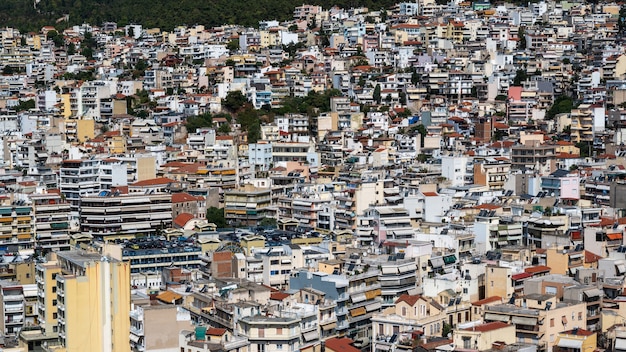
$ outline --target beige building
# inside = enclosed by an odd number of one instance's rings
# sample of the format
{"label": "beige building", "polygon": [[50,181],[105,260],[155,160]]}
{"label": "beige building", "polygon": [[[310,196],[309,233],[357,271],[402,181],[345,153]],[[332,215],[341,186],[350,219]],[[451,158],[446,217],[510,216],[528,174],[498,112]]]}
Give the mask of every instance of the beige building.
{"label": "beige building", "polygon": [[97,254],[78,251],[67,251],[58,253],[58,264],[62,269],[63,275],[56,275],[56,290],[58,313],[58,329],[60,346],[49,346],[49,350],[57,352],[74,351],[83,351],[87,345],[90,352],[113,351],[119,352],[130,351],[129,337],[130,333],[130,263],[117,261]]}
{"label": "beige building", "polygon": [[485,296],[489,297],[497,296],[507,300],[513,293],[515,289],[512,284],[512,269],[508,267],[491,266],[487,266],[485,273]]}
{"label": "beige building", "polygon": [[516,333],[515,326],[502,322],[497,321],[478,325],[468,328],[455,330],[453,336],[454,344],[460,349],[482,351],[490,349],[497,342],[501,342],[508,345],[516,342]]}
{"label": "beige building", "polygon": [[179,306],[173,305],[148,305],[146,306],[138,306],[130,312],[130,344],[133,350],[151,352],[179,349],[179,336],[181,331],[194,329],[191,319],[190,312]]}
{"label": "beige building", "polygon": [[498,321],[514,325],[516,330],[517,342],[536,344],[539,351],[551,351],[556,342],[557,336],[560,332],[580,326],[584,326],[586,322],[587,307],[585,303],[570,303],[558,302],[555,295],[545,294],[531,294],[523,297],[515,304],[502,304],[485,307],[484,321],[489,322]]}

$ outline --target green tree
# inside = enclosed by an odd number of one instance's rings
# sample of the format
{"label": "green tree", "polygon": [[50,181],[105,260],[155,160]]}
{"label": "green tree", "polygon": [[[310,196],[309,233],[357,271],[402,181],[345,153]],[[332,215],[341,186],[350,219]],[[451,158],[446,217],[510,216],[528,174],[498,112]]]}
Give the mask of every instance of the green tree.
{"label": "green tree", "polygon": [[554,103],[546,113],[546,119],[554,119],[558,114],[565,113],[570,113],[574,106],[574,103],[572,98],[568,96],[564,95],[560,95],[560,96],[556,98]]}
{"label": "green tree", "polygon": [[373,94],[373,100],[378,104],[382,103],[381,102],[381,89],[380,84],[377,84],[374,89]]}
{"label": "green tree", "polygon": [[30,109],[34,109],[36,105],[35,100],[31,99],[27,100],[20,100],[18,105],[15,110],[19,112],[20,111],[25,111]]}
{"label": "green tree", "polygon": [[196,116],[191,116],[186,119],[185,125],[189,133],[195,133],[198,129],[208,127],[212,127],[213,123],[212,120],[213,118],[211,114],[207,113]]}
{"label": "green tree", "polygon": [[522,84],[522,82],[526,81],[528,77],[526,70],[520,69],[518,70],[517,70],[516,74],[513,80],[513,86],[521,86]]}
{"label": "green tree", "polygon": [[526,50],[527,44],[526,35],[525,37],[526,31],[525,26],[520,26],[518,30],[518,37],[519,39],[517,49],[520,50]]}
{"label": "green tree", "polygon": [[227,43],[226,48],[231,52],[235,52],[239,50],[240,48],[239,40],[238,39],[235,39],[231,40]]}
{"label": "green tree", "polygon": [[206,216],[207,221],[214,224],[219,228],[226,228],[227,224],[224,213],[224,209],[222,208],[211,207],[207,209]]}
{"label": "green tree", "polygon": [[226,98],[222,101],[222,105],[231,111],[237,111],[241,109],[248,101],[241,91],[238,90],[234,91],[228,91]]}
{"label": "green tree", "polygon": [[226,135],[230,133],[231,131],[230,125],[227,123],[222,123],[217,130],[218,133],[224,135]]}
{"label": "green tree", "polygon": [[277,226],[277,222],[275,218],[271,218],[267,217],[265,218],[263,218],[259,223],[260,226],[265,227],[271,227],[275,228]]}

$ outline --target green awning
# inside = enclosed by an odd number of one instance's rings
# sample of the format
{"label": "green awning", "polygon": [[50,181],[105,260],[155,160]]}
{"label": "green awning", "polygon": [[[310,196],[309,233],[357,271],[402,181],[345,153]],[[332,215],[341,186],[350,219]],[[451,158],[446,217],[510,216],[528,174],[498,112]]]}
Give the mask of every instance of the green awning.
{"label": "green awning", "polygon": [[443,259],[445,264],[451,264],[456,263],[457,259],[455,255],[447,255],[449,256],[444,256]]}
{"label": "green awning", "polygon": [[3,215],[11,215],[12,213],[12,209],[10,208],[0,208],[0,214]]}

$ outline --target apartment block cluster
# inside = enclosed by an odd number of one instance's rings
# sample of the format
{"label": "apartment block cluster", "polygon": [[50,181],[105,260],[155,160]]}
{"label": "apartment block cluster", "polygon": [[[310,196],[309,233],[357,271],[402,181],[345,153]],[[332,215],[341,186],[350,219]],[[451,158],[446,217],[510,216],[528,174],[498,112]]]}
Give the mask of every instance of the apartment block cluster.
{"label": "apartment block cluster", "polygon": [[[45,26],[37,33],[0,28],[0,326],[0,347],[4,351],[146,351],[230,352],[537,351],[626,351],[626,147],[626,58],[622,4],[606,2],[542,1],[525,4],[420,0],[382,9],[297,6],[290,21],[265,20],[256,29],[239,26],[179,26],[170,31],[115,23]],[[258,134],[231,104],[237,95],[248,101],[243,109],[259,110]]]}

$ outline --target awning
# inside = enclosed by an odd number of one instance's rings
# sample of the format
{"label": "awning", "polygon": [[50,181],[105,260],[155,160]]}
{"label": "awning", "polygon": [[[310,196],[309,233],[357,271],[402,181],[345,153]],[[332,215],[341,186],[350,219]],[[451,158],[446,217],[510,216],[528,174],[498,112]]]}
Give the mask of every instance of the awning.
{"label": "awning", "polygon": [[135,343],[138,343],[140,339],[140,337],[135,335],[131,333],[129,337],[130,340]]}
{"label": "awning", "polygon": [[378,310],[381,308],[381,303],[379,302],[374,303],[370,304],[365,307],[367,312],[370,312]]}
{"label": "awning", "polygon": [[509,320],[509,316],[505,315],[501,315],[492,313],[486,313],[484,317],[485,320],[492,321],[497,321],[508,322]]}
{"label": "awning", "polygon": [[578,253],[574,254],[570,254],[569,257],[571,259],[575,259],[582,258],[583,254],[581,253]]}
{"label": "awning", "polygon": [[614,349],[617,350],[626,350],[626,339],[622,338],[616,338],[615,343]]}
{"label": "awning", "polygon": [[350,310],[350,315],[353,317],[355,317],[366,314],[367,313],[365,307],[360,307],[358,308],[357,308]]}
{"label": "awning", "polygon": [[417,270],[417,265],[414,263],[408,263],[410,264],[405,264],[399,267],[398,270],[400,273],[409,272],[413,272]]}
{"label": "awning", "polygon": [[457,259],[455,255],[450,255],[443,257],[444,263],[447,264],[451,264],[455,263]]}
{"label": "awning", "polygon": [[337,324],[338,323],[334,322],[329,324],[323,325],[322,326],[322,330],[327,331],[331,330],[336,328]]}
{"label": "awning", "polygon": [[601,290],[596,288],[597,289],[593,289],[585,290],[584,293],[585,295],[590,298],[593,297],[598,297],[602,296],[602,292]]}
{"label": "awning", "polygon": [[381,295],[381,289],[374,289],[376,290],[372,290],[365,292],[365,294],[366,298],[369,300]]}
{"label": "awning", "polygon": [[398,270],[398,268],[394,266],[395,267],[391,267],[386,266],[382,267],[382,273],[385,274],[397,274]]}
{"label": "awning", "polygon": [[309,342],[319,338],[319,333],[315,330],[316,331],[311,331],[303,334],[303,337],[305,341]]}
{"label": "awning", "polygon": [[525,273],[520,273],[512,275],[512,280],[517,281],[517,280],[521,280],[527,278],[532,277],[532,274],[523,272]]}
{"label": "awning", "polygon": [[442,257],[437,257],[429,259],[429,262],[432,268],[440,268],[444,266],[444,261]]}
{"label": "awning", "polygon": [[350,296],[353,303],[358,303],[366,300],[366,294],[364,293],[359,293]]}
{"label": "awning", "polygon": [[580,349],[582,348],[583,340],[578,340],[567,338],[559,337],[559,339],[556,345],[559,347],[566,348]]}
{"label": "awning", "polygon": [[610,240],[621,240],[622,238],[622,234],[620,233],[610,233],[605,235]]}
{"label": "awning", "polygon": [[512,323],[515,324],[531,326],[533,326],[537,325],[537,318],[512,316]]}

